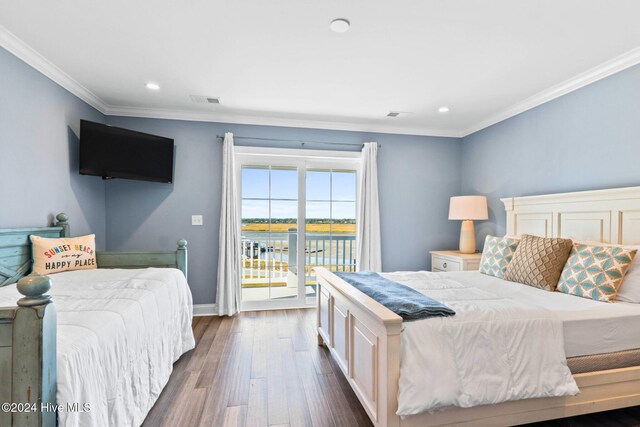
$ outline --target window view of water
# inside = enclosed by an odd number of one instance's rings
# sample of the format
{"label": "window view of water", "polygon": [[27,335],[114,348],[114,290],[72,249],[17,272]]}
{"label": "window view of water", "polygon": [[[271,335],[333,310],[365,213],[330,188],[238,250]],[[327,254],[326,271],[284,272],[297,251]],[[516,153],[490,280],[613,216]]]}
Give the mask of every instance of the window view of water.
{"label": "window view of water", "polygon": [[[306,194],[305,242],[299,242],[297,218],[299,209],[297,169],[256,166],[242,168],[242,274],[243,300],[290,298],[297,297],[299,278],[303,277],[306,294],[309,300],[315,298],[315,284],[314,267],[322,266],[335,271],[355,271],[356,255],[356,173],[352,171],[320,170],[307,170],[305,178]],[[298,260],[298,245],[304,246],[304,260]]]}

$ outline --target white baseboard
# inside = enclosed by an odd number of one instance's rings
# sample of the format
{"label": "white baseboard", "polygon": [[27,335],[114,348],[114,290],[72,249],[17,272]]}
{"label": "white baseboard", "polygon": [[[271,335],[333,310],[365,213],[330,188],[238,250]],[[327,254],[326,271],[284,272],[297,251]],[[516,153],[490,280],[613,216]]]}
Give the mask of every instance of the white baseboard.
{"label": "white baseboard", "polygon": [[[206,316],[218,316],[217,304],[194,304],[193,309],[193,317]],[[307,305],[301,306],[283,307],[261,308],[258,310],[254,308],[248,307],[250,308],[244,307],[243,311],[267,311],[271,310],[294,309],[316,309],[315,305],[311,306]]]}
{"label": "white baseboard", "polygon": [[193,317],[202,316],[217,316],[218,314],[217,308],[217,304],[194,304],[193,309]]}

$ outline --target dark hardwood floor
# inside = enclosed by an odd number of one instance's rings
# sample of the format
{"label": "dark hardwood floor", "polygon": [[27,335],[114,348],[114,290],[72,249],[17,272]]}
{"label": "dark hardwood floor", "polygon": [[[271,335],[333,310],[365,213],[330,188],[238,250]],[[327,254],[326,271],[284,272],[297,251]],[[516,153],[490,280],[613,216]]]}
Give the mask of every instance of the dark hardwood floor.
{"label": "dark hardwood floor", "polygon": [[[199,317],[194,319],[193,325],[197,348],[182,356],[174,366],[174,371],[169,382],[145,421],[144,426],[253,426],[371,426],[369,419],[338,367],[331,359],[326,348],[317,346],[316,335],[314,331],[315,309],[246,312],[234,317]],[[528,427],[549,427],[640,426],[640,407],[532,424]]]}

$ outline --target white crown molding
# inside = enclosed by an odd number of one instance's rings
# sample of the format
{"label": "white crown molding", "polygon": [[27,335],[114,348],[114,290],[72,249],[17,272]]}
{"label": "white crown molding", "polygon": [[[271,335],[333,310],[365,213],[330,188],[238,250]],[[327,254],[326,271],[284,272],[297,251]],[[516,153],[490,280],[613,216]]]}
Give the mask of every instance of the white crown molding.
{"label": "white crown molding", "polygon": [[420,136],[448,137],[459,138],[463,136],[461,132],[435,129],[409,128],[389,125],[348,123],[307,119],[284,118],[265,115],[259,116],[226,113],[200,112],[180,110],[153,109],[149,108],[109,106],[104,114],[108,116],[120,116],[165,119],[210,122],[253,125],[276,126],[299,128],[306,128],[345,131],[368,132]]}
{"label": "white crown molding", "polygon": [[107,108],[107,104],[101,99],[33,49],[2,26],[0,26],[0,47],[2,47],[71,93],[104,114]]}
{"label": "white crown molding", "polygon": [[76,96],[107,116],[120,116],[224,123],[321,129],[421,136],[428,136],[462,138],[585,86],[635,65],[640,64],[640,48],[637,48],[515,104],[463,130],[449,130],[422,128],[407,128],[389,124],[364,124],[306,119],[287,118],[268,116],[238,115],[227,113],[193,112],[195,111],[157,109],[108,105],[100,98],[41,55],[5,28],[0,25],[0,47],[2,47]]}
{"label": "white crown molding", "polygon": [[194,304],[193,309],[193,317],[204,316],[217,316],[218,314],[217,308],[217,304]]}
{"label": "white crown molding", "polygon": [[575,76],[574,77],[515,104],[471,126],[460,134],[464,137],[531,109],[583,87],[633,66],[640,64],[640,48],[636,48],[632,50]]}

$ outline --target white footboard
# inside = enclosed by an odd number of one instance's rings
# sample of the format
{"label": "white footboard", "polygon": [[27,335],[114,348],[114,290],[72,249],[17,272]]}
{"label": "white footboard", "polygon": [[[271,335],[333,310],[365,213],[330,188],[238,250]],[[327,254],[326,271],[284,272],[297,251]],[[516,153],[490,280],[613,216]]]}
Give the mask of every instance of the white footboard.
{"label": "white footboard", "polygon": [[402,322],[400,317],[325,269],[316,267],[318,286],[317,310],[318,332],[318,344],[326,344],[373,423],[377,427],[448,427],[502,426],[523,424],[632,406],[640,405],[640,366],[584,373],[573,375],[581,392],[576,396],[519,400],[490,405],[467,408],[450,408],[446,410],[409,416],[402,419],[396,415],[398,405],[397,398],[400,369],[400,345]]}
{"label": "white footboard", "polygon": [[316,268],[318,287],[317,307],[319,344],[325,343],[351,385],[353,389],[375,426],[380,427],[398,427],[401,419],[396,415],[397,407],[397,392],[399,375],[400,333],[402,326],[402,319],[397,315],[323,268]]}

